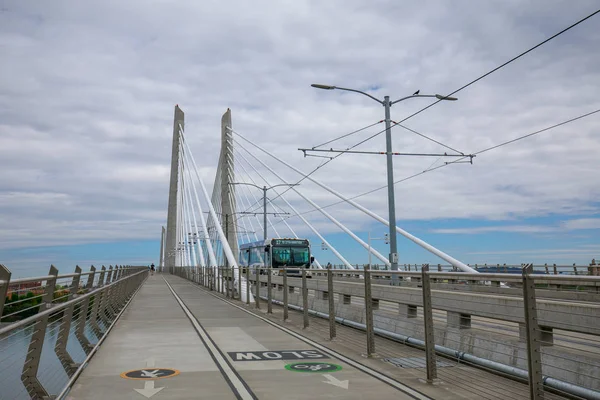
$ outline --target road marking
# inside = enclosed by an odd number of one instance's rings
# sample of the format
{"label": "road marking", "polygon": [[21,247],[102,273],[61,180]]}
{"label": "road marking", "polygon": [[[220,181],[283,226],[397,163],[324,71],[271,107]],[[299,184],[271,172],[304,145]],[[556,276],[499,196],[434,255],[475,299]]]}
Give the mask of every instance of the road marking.
{"label": "road marking", "polygon": [[341,381],[329,374],[324,374],[323,376],[328,380],[322,382],[333,385],[347,390],[349,387],[349,380],[345,380]]}
{"label": "road marking", "polygon": [[216,295],[209,292],[200,286],[187,282],[189,285],[201,290],[206,293],[242,311],[254,316],[259,319],[273,326],[322,351],[327,354],[344,362],[381,381],[391,386],[417,400],[432,400],[431,398],[379,372],[335,351],[291,330],[271,321],[268,319],[235,304]]}
{"label": "road marking", "polygon": [[154,387],[155,383],[153,380],[149,380],[151,381],[146,381],[144,384],[144,389],[134,389],[135,391],[144,396],[147,398],[150,398],[162,390],[165,387],[156,388]]}
{"label": "road marking", "polygon": [[234,393],[237,399],[248,400],[259,400],[247,385],[232,367],[208,334],[202,326],[174,290],[167,280],[163,276],[163,279],[178,303],[190,321],[203,342],[220,371]]}
{"label": "road marking", "polygon": [[175,369],[167,368],[157,368],[152,370],[150,369],[140,369],[127,371],[120,374],[121,377],[125,379],[138,380],[153,380],[173,377],[179,375],[180,371]]}
{"label": "road marking", "polygon": [[266,361],[287,360],[285,361],[293,360],[318,359],[329,358],[328,356],[315,350],[293,350],[279,351],[268,350],[264,351],[245,351],[229,352],[227,353],[233,361]]}
{"label": "road marking", "polygon": [[321,362],[303,362],[301,363],[295,363],[286,365],[285,368],[290,371],[296,372],[311,373],[320,373],[333,372],[342,370],[342,366],[336,364]]}

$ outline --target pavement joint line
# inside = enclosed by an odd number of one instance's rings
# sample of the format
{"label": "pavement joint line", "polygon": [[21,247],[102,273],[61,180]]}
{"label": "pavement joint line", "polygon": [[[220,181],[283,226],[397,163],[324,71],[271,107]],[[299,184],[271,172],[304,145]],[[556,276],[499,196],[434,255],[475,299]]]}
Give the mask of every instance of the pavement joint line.
{"label": "pavement joint line", "polygon": [[405,385],[386,375],[362,364],[329,348],[318,343],[302,335],[297,333],[253,312],[248,310],[214,294],[199,285],[195,285],[190,282],[185,281],[191,286],[201,290],[214,297],[257,318],[310,345],[348,364],[374,378],[393,387],[414,399],[421,400],[432,400],[431,398],[420,392],[410,387]]}
{"label": "pavement joint line", "polygon": [[173,295],[188,318],[209,352],[213,360],[221,372],[223,376],[234,393],[237,399],[246,400],[259,400],[247,384],[227,360],[221,351],[193,314],[178,295],[166,279],[162,277]]}

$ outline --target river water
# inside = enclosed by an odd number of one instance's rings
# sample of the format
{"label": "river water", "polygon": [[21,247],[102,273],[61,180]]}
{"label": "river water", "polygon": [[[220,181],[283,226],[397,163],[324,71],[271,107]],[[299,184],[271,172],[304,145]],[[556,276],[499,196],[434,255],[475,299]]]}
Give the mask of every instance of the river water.
{"label": "river water", "polygon": [[[21,375],[33,328],[30,326],[4,338],[0,339],[0,400],[29,400],[30,398],[21,381]],[[61,321],[57,320],[49,323],[45,336],[41,359],[37,375],[39,380],[48,392],[55,395],[59,394],[67,383],[69,379],[54,351]],[[67,350],[76,363],[81,363],[87,357],[74,333],[76,328],[72,325],[67,346]],[[86,324],[85,335],[91,343],[96,343],[98,339],[89,326]]]}

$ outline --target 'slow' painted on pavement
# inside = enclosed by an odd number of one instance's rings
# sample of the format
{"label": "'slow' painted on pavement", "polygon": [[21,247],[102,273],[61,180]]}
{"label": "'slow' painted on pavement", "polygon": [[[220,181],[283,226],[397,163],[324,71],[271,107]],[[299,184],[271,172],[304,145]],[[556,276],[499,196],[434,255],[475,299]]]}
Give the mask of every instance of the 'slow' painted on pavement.
{"label": "'slow' painted on pavement", "polygon": [[328,356],[316,350],[287,350],[283,351],[259,351],[237,352],[227,352],[233,361],[263,361],[286,360],[324,359],[329,358]]}

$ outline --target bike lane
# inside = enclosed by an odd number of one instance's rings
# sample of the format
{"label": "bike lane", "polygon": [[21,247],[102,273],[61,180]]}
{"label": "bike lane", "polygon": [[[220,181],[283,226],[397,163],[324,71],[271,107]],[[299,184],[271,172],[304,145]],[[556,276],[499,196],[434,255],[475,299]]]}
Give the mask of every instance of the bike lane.
{"label": "bike lane", "polygon": [[372,370],[331,351],[321,345],[272,325],[259,315],[254,315],[232,303],[219,298],[186,280],[173,276],[169,276],[165,278],[177,296],[199,324],[200,328],[215,345],[233,371],[256,398],[263,399],[309,399],[320,398],[359,399],[386,398],[403,399],[427,399],[427,397]]}

